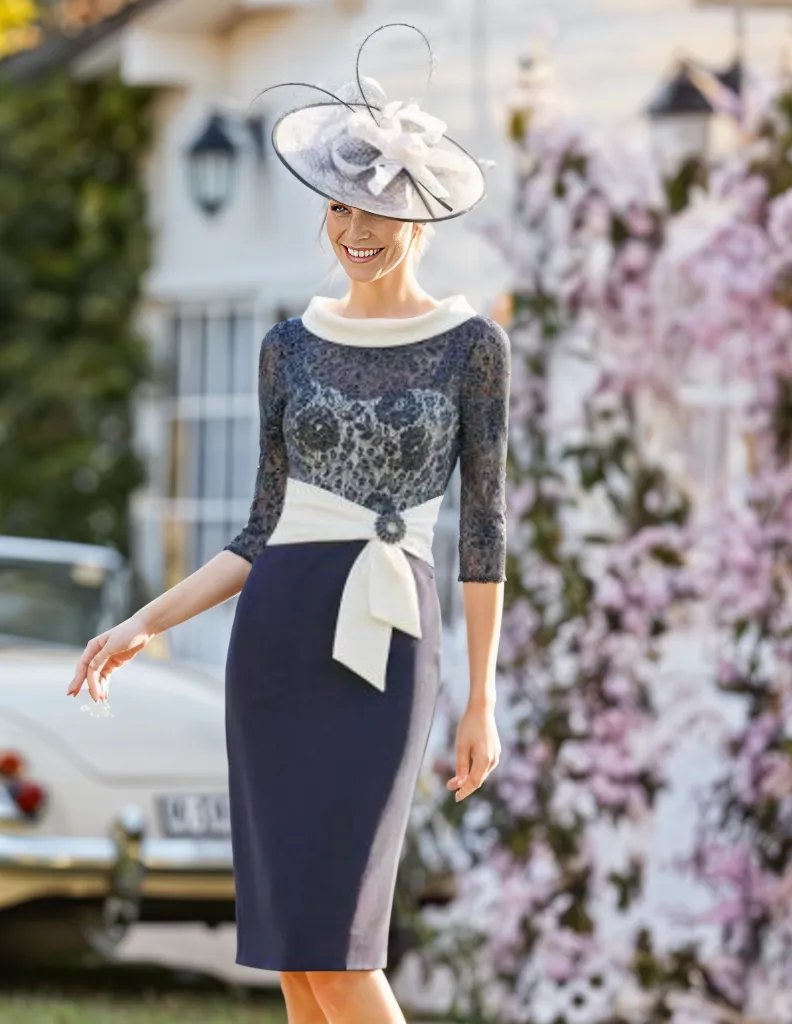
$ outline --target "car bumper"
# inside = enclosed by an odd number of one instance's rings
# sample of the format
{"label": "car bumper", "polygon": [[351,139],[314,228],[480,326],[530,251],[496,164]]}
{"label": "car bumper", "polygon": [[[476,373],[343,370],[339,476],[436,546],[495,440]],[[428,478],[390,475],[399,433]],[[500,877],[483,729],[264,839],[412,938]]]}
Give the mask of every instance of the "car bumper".
{"label": "car bumper", "polygon": [[37,898],[55,896],[85,897],[119,895],[134,899],[192,900],[199,899],[233,900],[234,889],[231,841],[226,838],[166,838],[145,836],[140,818],[127,815],[114,819],[108,836],[85,837],[0,833],[0,908]]}

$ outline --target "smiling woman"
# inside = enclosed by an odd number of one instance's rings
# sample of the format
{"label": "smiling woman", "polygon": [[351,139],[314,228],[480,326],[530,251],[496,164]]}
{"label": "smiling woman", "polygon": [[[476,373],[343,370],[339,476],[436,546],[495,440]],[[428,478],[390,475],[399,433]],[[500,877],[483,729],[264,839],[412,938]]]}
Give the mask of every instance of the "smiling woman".
{"label": "smiling woman", "polygon": [[[417,281],[416,264],[430,223],[463,215],[485,195],[481,165],[445,134],[445,123],[420,110],[416,102],[388,101],[380,85],[356,69],[355,80],[320,102],[287,112],[273,127],[273,146],[287,169],[327,200],[325,228],[349,287],[340,300],[314,294],[303,314],[273,324],[262,340],[259,357],[260,452],[249,519],[211,563],[140,611],[137,622],[104,639],[113,660],[133,656],[124,649],[231,595],[239,593],[228,650],[225,695],[230,811],[236,893],[237,963],[279,971],[291,1019],[405,1022],[385,977],[395,884],[411,806],[441,685],[442,620],[431,542],[441,503],[456,465],[460,464],[459,564],[468,628],[470,698],[456,733],[456,774],[445,783],[458,800],[468,798],[497,764],[500,748],[494,717],[494,672],[506,567],[506,463],[510,374],[509,336],[497,322],[476,312],[461,292],[437,300]],[[104,657],[91,644],[85,657],[98,672]]]}

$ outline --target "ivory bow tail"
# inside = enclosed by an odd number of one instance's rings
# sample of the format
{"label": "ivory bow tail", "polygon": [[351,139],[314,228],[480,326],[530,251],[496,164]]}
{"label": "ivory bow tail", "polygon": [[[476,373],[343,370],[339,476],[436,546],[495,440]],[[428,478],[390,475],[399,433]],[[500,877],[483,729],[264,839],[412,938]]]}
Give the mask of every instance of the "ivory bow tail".
{"label": "ivory bow tail", "polygon": [[342,592],[337,619],[333,650],[333,657],[368,680],[380,691],[384,691],[387,662],[393,626],[418,638],[422,636],[418,598],[413,573],[403,549],[372,537],[358,555],[349,572]]}

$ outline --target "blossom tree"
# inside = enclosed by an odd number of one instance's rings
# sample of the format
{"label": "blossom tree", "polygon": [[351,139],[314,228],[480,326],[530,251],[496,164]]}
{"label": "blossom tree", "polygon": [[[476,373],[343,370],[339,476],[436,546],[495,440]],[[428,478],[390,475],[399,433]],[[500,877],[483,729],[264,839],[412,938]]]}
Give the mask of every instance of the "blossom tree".
{"label": "blossom tree", "polygon": [[[534,106],[521,143],[526,154],[512,223],[488,225],[487,236],[505,251],[515,271],[508,509],[510,546],[497,692],[503,758],[481,789],[459,805],[439,785],[456,766],[438,763],[437,803],[429,820],[437,851],[457,876],[456,896],[446,907],[424,909],[417,926],[425,968],[451,972],[455,997],[449,1012],[468,1023],[590,1024],[728,1022],[755,1020],[782,1024],[792,1018],[788,915],[792,800],[792,738],[788,732],[792,627],[788,589],[792,550],[792,358],[789,347],[792,306],[792,164],[792,94],[758,82],[740,113],[744,145],[712,166],[690,163],[664,182],[649,159],[617,140],[591,137],[577,120]],[[722,773],[707,794],[688,858],[680,866],[713,892],[709,909],[691,917],[689,942],[660,943],[640,901],[647,867],[646,825],[665,786],[669,753],[651,694],[666,643],[693,620],[714,623],[721,653],[712,684],[743,703],[742,724],[719,723],[724,739]],[[681,382],[713,370],[725,387],[738,382],[745,400],[732,412],[746,441],[745,472],[724,482],[714,507],[685,472],[685,434],[651,437],[661,408],[685,428]],[[706,945],[699,926],[714,928],[719,941]],[[449,705],[447,745],[453,750],[454,709]]]}

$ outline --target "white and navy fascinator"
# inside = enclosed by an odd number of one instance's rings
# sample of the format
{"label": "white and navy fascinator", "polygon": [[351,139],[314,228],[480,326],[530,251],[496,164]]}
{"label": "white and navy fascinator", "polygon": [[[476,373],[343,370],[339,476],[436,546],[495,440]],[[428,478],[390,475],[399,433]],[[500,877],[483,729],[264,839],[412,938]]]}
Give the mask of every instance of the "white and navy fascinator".
{"label": "white and navy fascinator", "polygon": [[307,82],[285,82],[270,86],[257,95],[283,86],[305,86],[323,93],[327,99],[290,110],[277,119],[271,133],[273,148],[284,165],[304,184],[325,197],[379,215],[406,221],[438,221],[457,217],[474,207],[487,194],[483,169],[493,161],[478,160],[445,134],[445,122],[421,109],[417,100],[389,100],[377,79],[360,75],[360,58],[364,45],[377,32],[396,26],[414,29],[423,38],[429,52],[428,85],[436,60],[426,35],[412,24],[393,22],[381,25],[366,36],[358,49],[354,79],[333,92]]}

